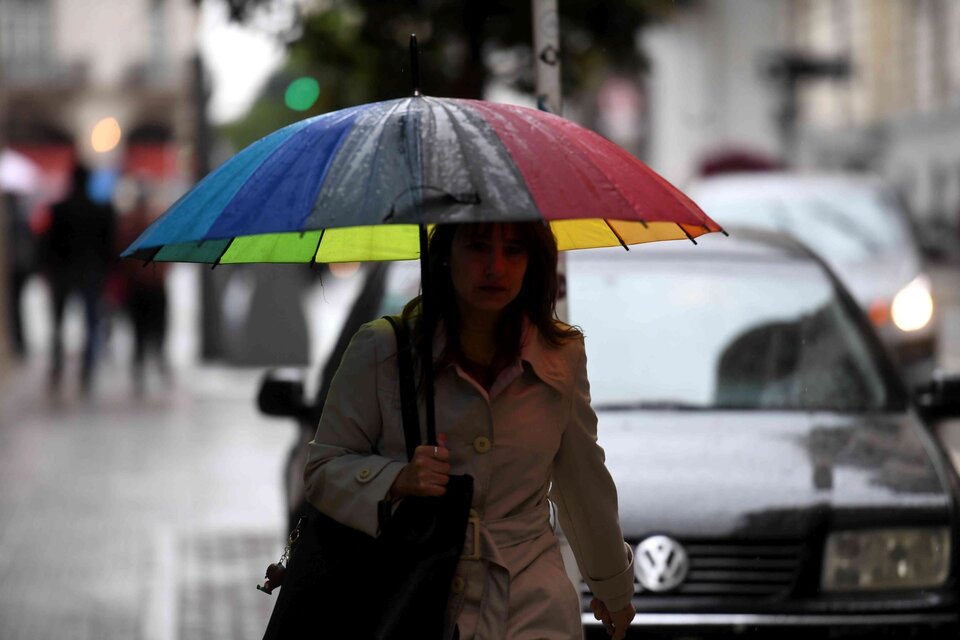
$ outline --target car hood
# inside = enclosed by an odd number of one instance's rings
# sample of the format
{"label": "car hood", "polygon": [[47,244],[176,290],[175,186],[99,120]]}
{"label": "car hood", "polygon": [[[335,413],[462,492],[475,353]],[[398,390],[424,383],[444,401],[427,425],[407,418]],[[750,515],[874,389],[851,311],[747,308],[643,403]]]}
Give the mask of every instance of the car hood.
{"label": "car hood", "polygon": [[942,523],[948,521],[948,498],[918,433],[919,426],[911,415],[868,418],[828,414],[754,412],[600,411],[600,433],[608,467],[618,487],[622,527],[628,540],[658,532],[689,539],[727,537],[801,538],[814,533],[829,521],[833,526],[920,523]]}

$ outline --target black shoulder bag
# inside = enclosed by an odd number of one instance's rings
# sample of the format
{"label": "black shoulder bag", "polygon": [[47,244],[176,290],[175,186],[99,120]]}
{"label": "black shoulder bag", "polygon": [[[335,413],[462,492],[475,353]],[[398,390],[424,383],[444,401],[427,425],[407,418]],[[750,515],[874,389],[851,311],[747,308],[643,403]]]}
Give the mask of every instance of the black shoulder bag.
{"label": "black shoulder bag", "polygon": [[[473,477],[451,475],[444,497],[411,497],[401,500],[394,510],[389,502],[381,502],[379,511],[380,535],[376,538],[341,524],[310,506],[288,539],[288,546],[280,563],[268,569],[268,587],[257,587],[269,594],[279,581],[282,585],[263,640],[283,640],[301,638],[438,639],[442,637],[449,589],[462,551],[473,491]],[[408,461],[421,441],[409,334],[404,323],[386,315],[397,336],[402,415]],[[435,442],[435,434],[428,434],[428,441]]]}

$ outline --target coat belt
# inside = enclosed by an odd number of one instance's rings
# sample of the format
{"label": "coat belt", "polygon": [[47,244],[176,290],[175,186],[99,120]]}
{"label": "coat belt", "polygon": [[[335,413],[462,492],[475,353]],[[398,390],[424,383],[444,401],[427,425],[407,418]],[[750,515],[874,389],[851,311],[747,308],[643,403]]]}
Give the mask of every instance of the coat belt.
{"label": "coat belt", "polygon": [[476,511],[471,509],[466,532],[462,560],[485,560],[496,564],[508,570],[516,570],[503,559],[501,550],[533,540],[552,530],[550,523],[549,508],[546,502],[542,505],[504,518],[489,520],[482,519]]}
{"label": "coat belt", "polygon": [[[510,583],[511,576],[525,568],[555,542],[553,536],[544,536],[552,532],[548,503],[504,518],[489,520],[483,520],[475,510],[471,510],[461,561],[484,561],[486,565],[486,579],[487,583],[481,603],[476,638],[481,639],[504,638],[506,633]],[[522,551],[512,562],[505,559],[504,555],[511,556],[510,548],[542,538],[544,544],[536,544]]]}

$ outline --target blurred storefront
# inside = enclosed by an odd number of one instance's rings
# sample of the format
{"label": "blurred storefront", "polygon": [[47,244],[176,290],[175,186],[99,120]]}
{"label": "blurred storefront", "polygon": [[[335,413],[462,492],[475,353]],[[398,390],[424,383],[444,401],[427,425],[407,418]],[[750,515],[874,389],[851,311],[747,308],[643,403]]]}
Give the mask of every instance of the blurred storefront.
{"label": "blurred storefront", "polygon": [[[195,150],[201,109],[196,90],[198,9],[193,0],[3,0],[0,4],[0,146],[26,158],[40,169],[38,181],[30,193],[22,193],[34,242],[39,244],[49,223],[49,206],[64,195],[74,162],[82,161],[95,171],[91,186],[96,198],[112,199],[122,215],[132,204],[132,187],[150,194],[150,205],[160,211],[182,194],[196,179],[199,164]],[[7,298],[5,277],[0,284],[0,297]],[[31,318],[34,339],[41,332]]]}
{"label": "blurred storefront", "polygon": [[[196,53],[196,6],[189,0],[128,0],[124,2],[78,2],[74,0],[4,0],[0,8],[0,140],[33,160],[44,170],[38,201],[49,202],[63,191],[66,174],[76,157],[97,169],[109,169],[152,182],[164,201],[176,197],[192,176],[190,148],[193,139],[194,105],[191,89],[191,62]],[[105,123],[115,127],[111,140],[97,141],[96,136]]]}

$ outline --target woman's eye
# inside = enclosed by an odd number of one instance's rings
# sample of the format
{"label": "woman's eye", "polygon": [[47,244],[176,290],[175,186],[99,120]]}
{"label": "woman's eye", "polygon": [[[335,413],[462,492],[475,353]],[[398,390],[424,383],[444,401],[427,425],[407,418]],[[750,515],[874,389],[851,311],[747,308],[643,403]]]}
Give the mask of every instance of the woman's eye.
{"label": "woman's eye", "polygon": [[466,248],[471,251],[482,252],[488,250],[488,243],[480,241],[471,241],[466,244]]}
{"label": "woman's eye", "polygon": [[521,245],[507,245],[504,249],[505,255],[513,257],[518,257],[526,254],[525,248]]}

